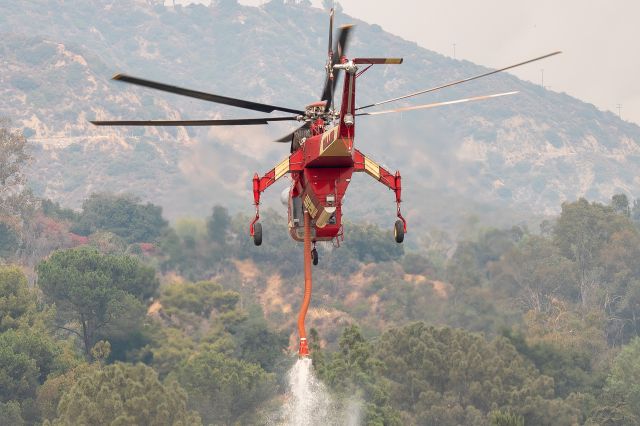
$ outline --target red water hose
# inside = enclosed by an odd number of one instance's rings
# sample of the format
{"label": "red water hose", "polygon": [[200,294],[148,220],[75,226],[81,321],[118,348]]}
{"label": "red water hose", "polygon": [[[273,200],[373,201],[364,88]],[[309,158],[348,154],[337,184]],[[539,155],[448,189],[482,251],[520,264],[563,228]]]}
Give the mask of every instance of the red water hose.
{"label": "red water hose", "polygon": [[305,328],[305,319],[311,298],[312,285],[311,256],[311,227],[309,213],[305,210],[304,217],[304,267],[305,285],[303,302],[298,315],[298,331],[300,340],[299,351],[299,357],[305,357],[309,356],[309,351]]}

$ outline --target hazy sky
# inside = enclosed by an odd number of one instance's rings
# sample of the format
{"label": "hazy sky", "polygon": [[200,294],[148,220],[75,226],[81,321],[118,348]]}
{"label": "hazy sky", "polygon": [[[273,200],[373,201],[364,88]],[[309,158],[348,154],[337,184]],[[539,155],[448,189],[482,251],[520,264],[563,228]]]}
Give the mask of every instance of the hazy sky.
{"label": "hazy sky", "polygon": [[[417,43],[421,46],[452,57],[460,59],[465,59],[485,66],[497,68],[557,50],[564,51],[562,55],[512,71],[520,78],[541,84],[544,77],[544,85],[555,91],[566,92],[580,99],[595,104],[600,110],[608,110],[618,114],[618,103],[622,119],[640,124],[640,86],[637,81],[640,76],[640,0],[538,0],[534,1],[514,0],[450,0],[446,1],[406,0],[381,1],[363,0],[341,0],[344,12],[370,23],[378,24],[385,30]],[[241,4],[260,5],[265,0],[240,0]],[[383,52],[400,56],[403,52]],[[322,1],[312,0],[314,5],[319,5]]]}

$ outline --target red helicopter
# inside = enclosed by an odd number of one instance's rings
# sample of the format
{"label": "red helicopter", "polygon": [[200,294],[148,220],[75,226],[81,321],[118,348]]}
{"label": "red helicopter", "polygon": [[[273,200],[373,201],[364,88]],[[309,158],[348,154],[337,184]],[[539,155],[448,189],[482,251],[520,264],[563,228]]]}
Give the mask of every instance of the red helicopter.
{"label": "red helicopter", "polygon": [[[208,101],[266,113],[278,111],[294,114],[287,116],[239,119],[193,120],[92,121],[93,125],[104,126],[118,125],[135,126],[220,126],[261,125],[279,121],[298,121],[303,123],[297,130],[276,141],[290,143],[290,154],[262,177],[256,173],[253,178],[253,192],[256,214],[250,225],[250,234],[257,246],[263,242],[259,211],[261,193],[285,175],[290,173],[292,181],[286,200],[288,207],[288,226],[291,237],[297,241],[304,241],[304,212],[308,212],[311,219],[312,260],[315,266],[318,262],[318,254],[314,244],[318,241],[339,241],[343,238],[342,215],[342,200],[354,172],[364,172],[394,191],[397,206],[394,230],[395,241],[401,244],[407,231],[407,224],[400,210],[402,185],[400,171],[392,173],[354,147],[356,117],[376,115],[429,108],[516,94],[516,91],[365,113],[365,109],[431,92],[491,75],[561,53],[555,52],[499,69],[365,106],[356,107],[356,80],[373,65],[402,64],[402,58],[349,58],[344,56],[353,25],[340,27],[335,45],[333,43],[333,9],[330,14],[328,53],[325,82],[320,101],[312,103],[301,110],[254,102],[187,89],[121,74],[114,75],[114,80]],[[340,71],[345,73],[340,109],[334,108],[333,99]]]}

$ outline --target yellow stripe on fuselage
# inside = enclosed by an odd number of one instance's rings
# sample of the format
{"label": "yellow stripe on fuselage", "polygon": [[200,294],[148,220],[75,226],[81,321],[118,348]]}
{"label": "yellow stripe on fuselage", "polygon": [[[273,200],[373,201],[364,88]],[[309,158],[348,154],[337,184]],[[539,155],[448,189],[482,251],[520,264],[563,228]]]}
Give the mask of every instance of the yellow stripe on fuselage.
{"label": "yellow stripe on fuselage", "polygon": [[365,157],[364,160],[365,172],[369,174],[371,176],[378,180],[380,179],[380,166],[372,160],[368,159],[370,158]]}
{"label": "yellow stripe on fuselage", "polygon": [[275,180],[277,180],[289,171],[289,157],[287,157],[275,167]]}

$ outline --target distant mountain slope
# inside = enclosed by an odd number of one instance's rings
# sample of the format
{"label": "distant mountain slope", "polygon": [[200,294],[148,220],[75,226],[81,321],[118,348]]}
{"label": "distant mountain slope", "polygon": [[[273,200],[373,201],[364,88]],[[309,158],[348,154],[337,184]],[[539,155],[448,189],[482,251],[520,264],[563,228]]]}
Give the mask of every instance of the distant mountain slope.
{"label": "distant mountain slope", "polygon": [[[91,118],[197,118],[253,116],[250,112],[111,82],[110,78],[116,71],[215,93],[298,108],[318,99],[323,78],[328,14],[320,9],[273,0],[260,8],[241,6],[232,0],[218,1],[214,6],[165,7],[138,0],[103,1],[95,0],[34,1],[0,3],[0,115],[10,116],[37,145],[31,177],[35,192],[73,206],[95,190],[129,191],[164,206],[169,216],[205,214],[215,202],[250,212],[250,178],[254,171],[264,172],[288,152],[286,146],[268,142],[290,129],[282,123],[262,128],[210,129],[159,128],[97,129],[86,123]],[[495,214],[503,209],[541,214],[556,211],[561,201],[585,195],[592,199],[606,199],[618,191],[637,196],[640,183],[640,128],[569,96],[551,92],[508,75],[499,75],[411,100],[412,104],[511,90],[522,91],[518,96],[393,116],[363,117],[358,121],[356,146],[393,169],[400,169],[405,177],[405,207],[414,229],[452,223],[468,212]],[[361,105],[482,72],[485,68],[439,55],[349,16],[338,15],[338,22],[358,24],[348,53],[360,56],[404,56],[404,65],[375,67],[358,80],[358,100]],[[393,223],[393,196],[360,175],[354,181],[345,207],[348,214]],[[500,66],[548,52],[525,52],[522,58],[506,58]],[[277,205],[277,189],[265,197],[267,204]]]}

